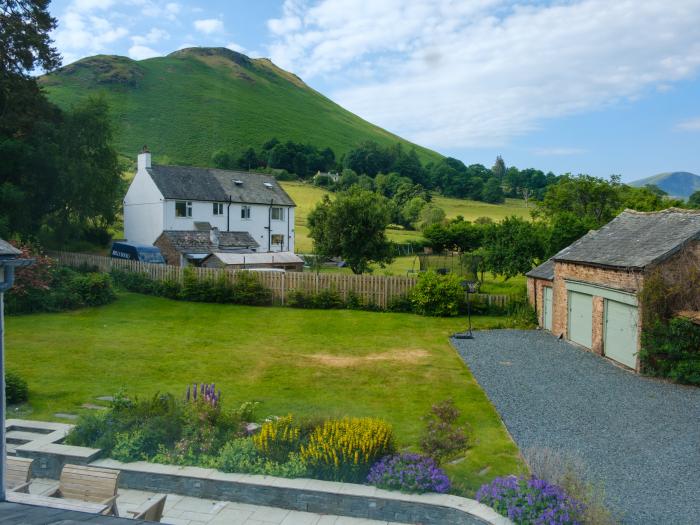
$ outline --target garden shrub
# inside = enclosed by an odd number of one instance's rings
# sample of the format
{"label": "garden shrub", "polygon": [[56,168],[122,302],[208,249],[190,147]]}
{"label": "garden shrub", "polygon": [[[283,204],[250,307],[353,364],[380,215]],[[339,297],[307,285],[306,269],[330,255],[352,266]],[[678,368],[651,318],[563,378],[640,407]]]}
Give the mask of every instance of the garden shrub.
{"label": "garden shrub", "polygon": [[112,286],[109,274],[91,273],[83,275],[78,275],[73,277],[71,285],[80,298],[81,304],[87,306],[98,306],[110,303],[117,298]]}
{"label": "garden shrub", "polygon": [[294,419],[291,415],[264,422],[259,431],[253,438],[253,442],[260,454],[276,462],[285,462],[291,453],[298,451],[301,445],[302,434],[301,427]]}
{"label": "garden shrub", "polygon": [[483,485],[476,494],[476,499],[480,502],[490,506],[502,515],[507,517],[517,525],[526,525],[537,523],[559,525],[576,525],[581,523],[584,507],[582,503],[566,494],[561,488],[546,481],[533,477],[528,478],[522,477],[509,476],[494,479],[490,484]]}
{"label": "garden shrub", "polygon": [[439,464],[454,457],[468,448],[468,429],[458,424],[460,413],[452,400],[448,399],[432,406],[430,411],[423,419],[427,425],[420,441],[421,450]]}
{"label": "garden shrub", "polygon": [[396,449],[392,427],[380,419],[370,418],[344,418],[327,421],[322,425],[315,428],[309,437],[308,444],[301,446],[301,455],[311,473],[321,479],[352,482],[361,482],[365,480],[371,466],[383,457],[394,453]]}
{"label": "garden shrub", "polygon": [[129,432],[122,432],[115,435],[114,444],[111,451],[111,457],[119,461],[128,462],[143,460],[148,459],[148,455],[144,452],[147,446],[143,430],[136,429]]}
{"label": "garden shrub", "polygon": [[252,438],[238,438],[225,444],[217,460],[216,467],[225,472],[233,472],[266,475],[292,478],[305,476],[307,472],[306,467],[300,455],[296,452],[290,453],[285,462],[277,462],[262,456]]}
{"label": "garden shrub", "polygon": [[7,404],[11,405],[21,403],[27,401],[29,393],[28,385],[25,379],[15,372],[8,369],[5,373],[5,391]]}
{"label": "garden shrub", "polygon": [[272,291],[262,284],[257,276],[253,272],[243,271],[236,272],[236,279],[233,285],[233,302],[240,304],[258,306],[272,304]]}
{"label": "garden shrub", "polygon": [[530,468],[532,475],[540,479],[546,479],[551,483],[562,488],[567,495],[582,503],[584,507],[581,517],[582,523],[586,525],[613,525],[619,522],[605,506],[603,486],[587,482],[582,479],[579,473],[586,470],[585,464],[569,455],[546,447],[531,447],[523,450],[523,454]]}
{"label": "garden shrub", "polygon": [[680,318],[674,318],[667,322],[656,319],[650,326],[646,326],[642,336],[642,347],[639,355],[642,366],[645,373],[653,376],[664,377],[680,383],[700,385],[700,327],[688,319]]}
{"label": "garden shrub", "polygon": [[402,295],[400,296],[396,296],[389,299],[386,309],[387,311],[397,313],[411,313],[413,310],[413,305],[411,299],[408,295]]}
{"label": "garden shrub", "polygon": [[415,287],[411,293],[411,301],[415,312],[422,315],[433,316],[454,316],[458,315],[464,302],[464,291],[460,283],[459,277],[454,274],[440,275],[430,270],[420,275]]}
{"label": "garden shrub", "polygon": [[369,484],[385,489],[411,493],[423,493],[427,492],[446,493],[450,488],[450,480],[443,470],[439,468],[433,459],[423,455],[406,453],[392,456],[386,456],[372,466],[367,479]]}

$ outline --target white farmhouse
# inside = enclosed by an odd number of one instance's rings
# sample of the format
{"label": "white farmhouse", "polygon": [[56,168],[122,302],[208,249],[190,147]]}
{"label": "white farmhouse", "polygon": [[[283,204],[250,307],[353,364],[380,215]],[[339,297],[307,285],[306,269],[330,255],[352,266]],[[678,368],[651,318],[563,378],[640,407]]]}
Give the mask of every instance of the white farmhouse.
{"label": "white farmhouse", "polygon": [[[124,200],[124,223],[125,235],[128,242],[151,245],[163,234],[169,232],[193,232],[205,229],[214,231],[213,238],[229,238],[235,233],[246,238],[247,249],[258,252],[294,252],[294,224],[295,204],[274,178],[268,175],[197,167],[152,165],[150,152],[145,149],[138,157],[138,169]],[[249,242],[251,237],[255,244]]]}

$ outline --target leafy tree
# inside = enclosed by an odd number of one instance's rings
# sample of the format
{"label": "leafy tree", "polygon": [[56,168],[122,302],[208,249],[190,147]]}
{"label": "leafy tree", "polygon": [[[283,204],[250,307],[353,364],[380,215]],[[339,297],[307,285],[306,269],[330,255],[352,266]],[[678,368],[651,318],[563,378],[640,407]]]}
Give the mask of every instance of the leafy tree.
{"label": "leafy tree", "polygon": [[688,200],[688,204],[692,207],[696,208],[700,208],[700,189],[692,194],[691,194]]}
{"label": "leafy tree", "polygon": [[351,169],[357,173],[374,176],[381,172],[388,173],[392,167],[393,161],[391,153],[387,149],[380,147],[375,141],[366,141],[347,153],[344,159],[344,166]]}
{"label": "leafy tree", "polygon": [[608,180],[587,175],[572,176],[568,174],[563,176],[556,184],[548,187],[542,202],[538,203],[537,215],[550,218],[564,212],[572,213],[596,228],[605,224],[617,215],[622,208],[622,201],[620,189],[621,184],[618,176],[613,176]]}
{"label": "leafy tree", "polygon": [[542,226],[513,216],[505,219],[500,223],[486,227],[484,234],[485,264],[486,268],[495,274],[502,275],[507,279],[526,272],[533,268],[537,262],[543,258],[545,254]]}
{"label": "leafy tree", "polygon": [[230,153],[220,149],[215,151],[212,155],[212,162],[216,168],[223,169],[229,169],[233,168]]}
{"label": "leafy tree", "polygon": [[253,148],[248,148],[237,160],[236,164],[238,168],[243,169],[250,170],[256,168],[259,164],[259,160],[255,151]]}
{"label": "leafy tree", "polygon": [[491,170],[494,177],[498,180],[499,184],[503,183],[506,173],[506,167],[505,163],[500,155],[498,155],[494,164]]}
{"label": "leafy tree", "polygon": [[357,174],[353,170],[346,168],[342,172],[339,178],[337,185],[340,190],[346,190],[359,182],[359,178]]}
{"label": "leafy tree", "polygon": [[446,216],[444,210],[433,204],[428,204],[423,207],[420,213],[420,221],[422,230],[428,227],[436,224],[440,224],[444,222]]}
{"label": "leafy tree", "polygon": [[484,185],[482,192],[482,200],[489,203],[501,203],[505,202],[505,197],[498,179],[493,177],[488,179]]}
{"label": "leafy tree", "polygon": [[593,225],[580,217],[570,212],[564,212],[557,215],[552,219],[548,239],[547,256],[551,256],[557,253],[577,240],[587,233],[591,229],[593,229]]}
{"label": "leafy tree", "polygon": [[311,211],[307,220],[316,253],[324,257],[342,257],[355,274],[368,272],[372,263],[384,264],[392,261],[391,246],[386,237],[385,230],[390,221],[386,198],[356,186],[345,192],[339,193],[335,199],[331,201],[328,195]]}
{"label": "leafy tree", "polygon": [[400,223],[408,226],[412,226],[416,224],[420,216],[421,211],[427,204],[425,200],[421,197],[416,196],[406,202],[401,209],[402,222]]}

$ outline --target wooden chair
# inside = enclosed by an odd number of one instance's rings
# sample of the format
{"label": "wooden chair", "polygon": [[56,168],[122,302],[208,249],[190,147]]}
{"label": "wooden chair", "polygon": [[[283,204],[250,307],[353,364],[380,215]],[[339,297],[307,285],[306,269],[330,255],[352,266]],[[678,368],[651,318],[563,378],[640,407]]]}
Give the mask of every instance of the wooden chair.
{"label": "wooden chair", "polygon": [[153,522],[160,522],[162,517],[167,496],[168,495],[153,495],[149,499],[136,509],[127,512],[132,514],[133,519],[143,520]]}
{"label": "wooden chair", "polygon": [[118,515],[116,500],[118,496],[117,489],[120,472],[117,470],[94,467],[65,464],[62,470],[58,487],[50,490],[45,495],[52,497],[62,498],[102,504],[107,506],[101,514],[108,515]]}
{"label": "wooden chair", "polygon": [[10,491],[28,493],[28,489],[31,482],[31,467],[34,460],[33,459],[17,457],[7,457],[6,464],[6,489]]}

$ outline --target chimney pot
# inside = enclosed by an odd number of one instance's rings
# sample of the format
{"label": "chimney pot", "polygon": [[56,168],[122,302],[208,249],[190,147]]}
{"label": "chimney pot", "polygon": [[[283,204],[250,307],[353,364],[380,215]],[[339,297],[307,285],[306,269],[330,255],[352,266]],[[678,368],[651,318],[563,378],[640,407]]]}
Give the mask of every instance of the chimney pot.
{"label": "chimney pot", "polygon": [[151,167],[151,154],[146,145],[144,145],[141,152],[138,156],[137,164],[138,166],[138,170],[140,171]]}

